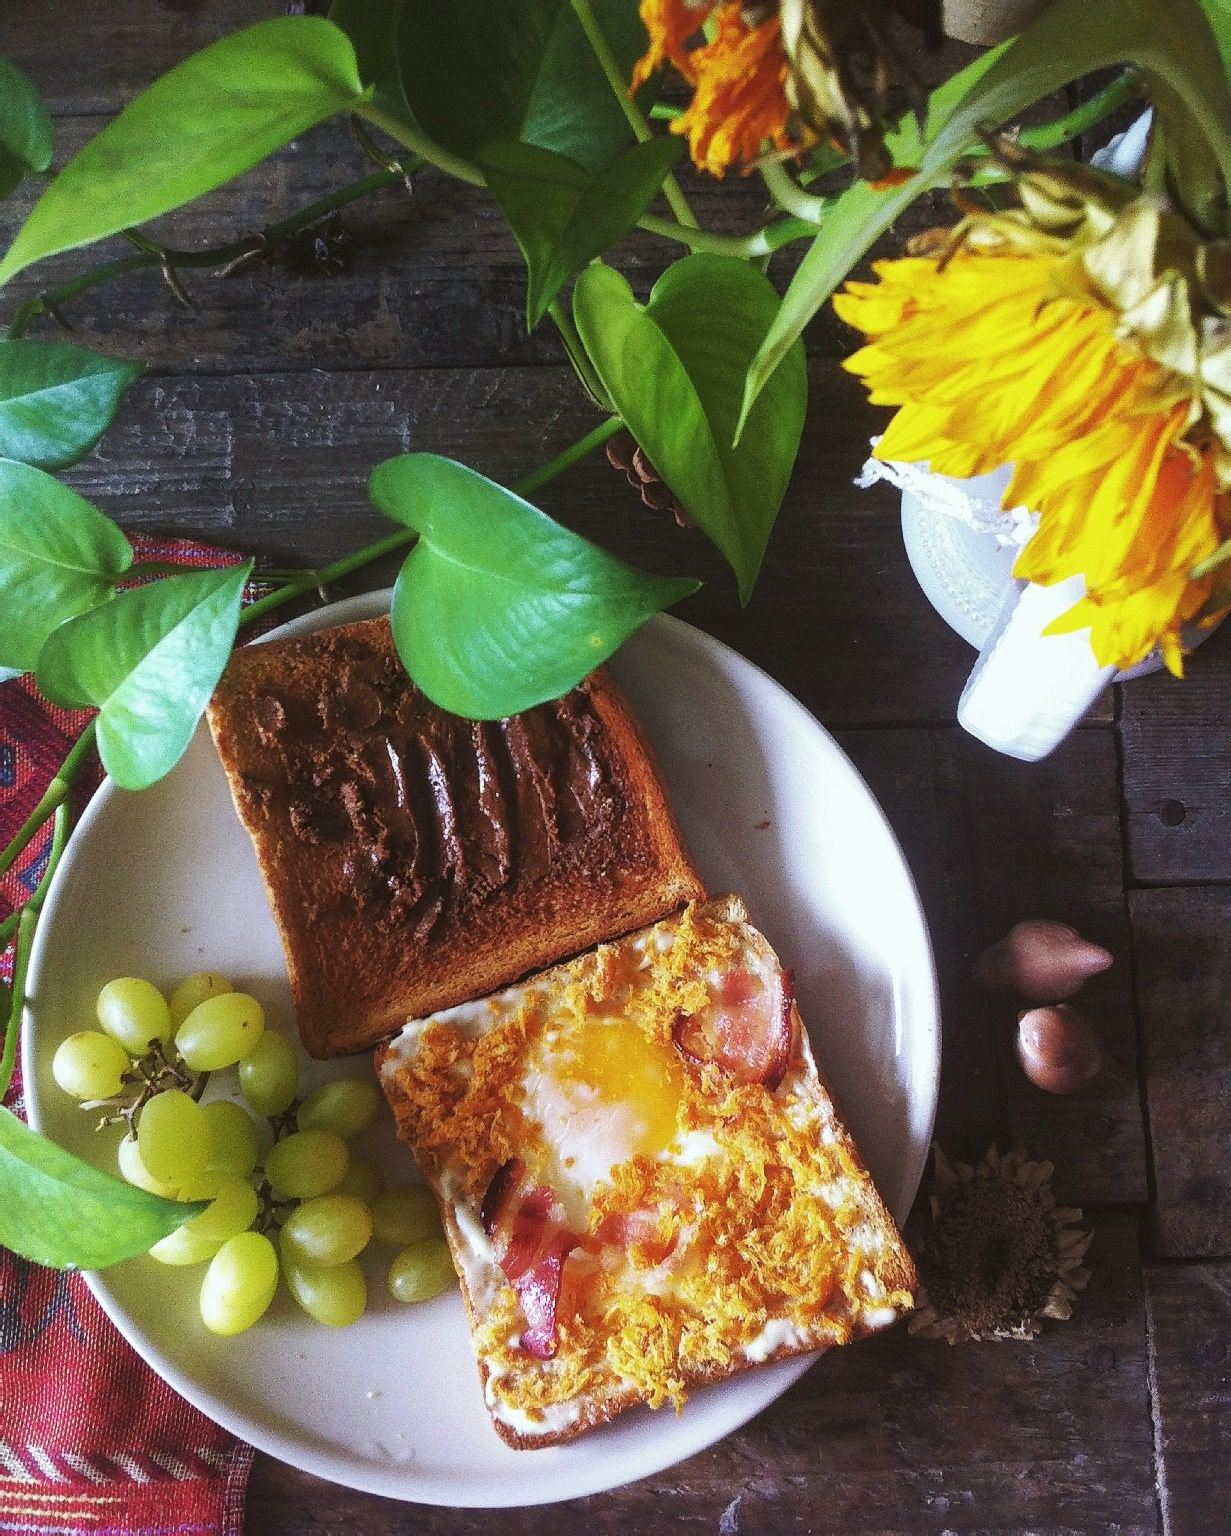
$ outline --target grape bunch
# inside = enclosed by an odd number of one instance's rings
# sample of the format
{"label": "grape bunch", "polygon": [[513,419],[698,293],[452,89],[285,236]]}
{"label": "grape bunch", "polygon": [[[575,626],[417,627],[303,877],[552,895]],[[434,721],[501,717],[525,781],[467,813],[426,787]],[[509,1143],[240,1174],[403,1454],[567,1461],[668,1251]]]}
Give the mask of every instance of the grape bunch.
{"label": "grape bunch", "polygon": [[[359,1259],[373,1241],[396,1251],[386,1278],[396,1300],[411,1304],[437,1295],[456,1278],[434,1199],[424,1186],[407,1185],[385,1190],[376,1165],[351,1153],[350,1145],[376,1118],[382,1098],[371,1080],[352,1078],[323,1083],[299,1101],[299,1062],[287,1039],[267,1026],[261,1004],[217,973],[198,972],[182,981],[168,999],[148,979],[119,977],[104,985],[97,1000],[98,1029],[77,1032],[61,1042],[51,1063],[54,1081],[87,1110],[107,1110],[100,1125],[122,1121],[128,1129],[117,1149],[119,1172],[133,1185],[172,1200],[208,1202],[205,1209],[150,1248],[153,1259],[176,1266],[207,1264],[199,1296],[201,1318],[216,1335],[235,1335],[256,1323],[275,1297],[280,1277],[297,1304],[316,1321],[335,1328],[351,1325],[367,1310],[367,1279]],[[224,1097],[201,1101],[207,1077],[235,1067],[243,1104]]]}

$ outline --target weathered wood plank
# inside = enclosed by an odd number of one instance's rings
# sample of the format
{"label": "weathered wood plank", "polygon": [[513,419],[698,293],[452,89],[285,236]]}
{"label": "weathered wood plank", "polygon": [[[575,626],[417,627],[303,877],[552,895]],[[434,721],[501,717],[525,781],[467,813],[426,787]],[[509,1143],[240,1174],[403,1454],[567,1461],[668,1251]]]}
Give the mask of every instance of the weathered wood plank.
{"label": "weathered wood plank", "polygon": [[244,26],[285,12],[286,5],[275,0],[128,0],[122,5],[76,3],[72,0],[39,0],[38,4],[7,5],[0,20],[0,50],[32,76],[53,115],[112,114],[143,87],[195,51]]}
{"label": "weathered wood plank", "polygon": [[956,1346],[908,1338],[904,1331],[831,1354],[750,1425],[682,1465],[621,1490],[559,1505],[500,1512],[410,1508],[332,1487],[259,1456],[248,1495],[248,1529],[266,1536],[323,1536],[327,1532],[362,1530],[368,1536],[413,1530],[419,1536],[478,1536],[498,1523],[509,1536],[554,1536],[584,1528],[596,1532],[691,1530],[755,1536],[813,1532],[1080,1531],[1155,1532],[1158,1528],[1152,1474],[1144,1315],[1135,1221],[1116,1215],[1099,1220],[1091,1260],[1095,1275],[1072,1322],[1052,1327],[1032,1343]]}
{"label": "weathered wood plank", "polygon": [[[68,474],[69,481],[122,523],[212,536],[288,562],[322,563],[388,531],[366,498],[366,477],[379,460],[412,447],[455,456],[508,483],[592,428],[596,418],[566,369],[437,371],[268,375],[258,378],[143,379],[96,454]],[[852,487],[874,419],[854,379],[818,365],[813,371],[814,419],[753,601],[741,611],[728,572],[706,539],[647,509],[600,455],[573,470],[539,497],[545,508],[636,563],[705,577],[706,587],[679,611],[771,670],[826,722],[950,721],[973,653],[937,617],[917,588],[902,551],[894,494],[884,487],[861,493]]]}
{"label": "weathered wood plank", "polygon": [[1129,893],[1143,1046],[1143,1066],[1156,1190],[1153,1211],[1154,1252],[1167,1256],[1231,1256],[1231,1001],[1231,889],[1213,887],[1143,890]]}
{"label": "weathered wood plank", "polygon": [[[919,731],[844,731],[840,739],[884,805],[916,877],[934,941],[941,989],[944,1047],[937,1139],[953,1156],[978,1157],[992,1141],[1019,1141],[1056,1164],[1056,1182],[1063,1199],[1080,1204],[1141,1202],[1146,1198],[1146,1142],[1138,1088],[1129,940],[1124,911],[1114,744],[1108,731],[1080,730],[1043,764],[1025,765],[995,755],[957,730]],[[1018,1000],[985,994],[973,987],[971,964],[980,949],[1027,916],[1063,920],[1111,950],[1119,963],[1084,989],[1080,1000],[1104,1038],[1115,1073],[1080,1096],[1065,1099],[1033,1088],[1016,1063],[1013,1045]]]}
{"label": "weathered wood plank", "polygon": [[1204,1536],[1227,1525],[1227,1467],[1231,1452],[1231,1265],[1148,1265],[1145,1283],[1150,1332],[1160,1492],[1167,1536]]}
{"label": "weathered wood plank", "polygon": [[1126,824],[1133,880],[1149,883],[1231,879],[1231,716],[1226,705],[1231,695],[1231,626],[1223,626],[1186,663],[1186,677],[1181,683],[1164,674],[1124,686],[1122,720]]}

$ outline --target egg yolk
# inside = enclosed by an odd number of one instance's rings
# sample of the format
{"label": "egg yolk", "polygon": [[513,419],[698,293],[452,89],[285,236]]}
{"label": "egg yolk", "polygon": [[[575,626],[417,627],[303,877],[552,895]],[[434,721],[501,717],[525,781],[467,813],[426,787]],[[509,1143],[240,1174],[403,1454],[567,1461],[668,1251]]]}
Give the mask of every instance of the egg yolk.
{"label": "egg yolk", "polygon": [[627,1158],[642,1155],[653,1158],[666,1149],[676,1137],[678,1109],[683,1089],[683,1074],[677,1051],[648,1038],[636,1025],[620,1018],[602,1022],[592,1021],[569,1038],[567,1055],[559,1062],[559,1077],[593,1093],[601,1102],[626,1108]]}

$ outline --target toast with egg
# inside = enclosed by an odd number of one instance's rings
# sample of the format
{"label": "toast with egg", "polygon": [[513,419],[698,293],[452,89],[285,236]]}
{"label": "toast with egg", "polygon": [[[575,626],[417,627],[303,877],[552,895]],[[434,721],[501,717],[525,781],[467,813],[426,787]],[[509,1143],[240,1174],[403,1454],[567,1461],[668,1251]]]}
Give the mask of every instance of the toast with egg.
{"label": "toast with egg", "polygon": [[791,977],[734,896],[685,911],[496,994],[411,1022],[376,1055],[379,1075],[399,1128],[438,1197],[463,1291],[486,1404],[500,1438],[520,1449],[563,1443],[637,1403],[680,1406],[689,1389],[786,1356],[816,1351],[886,1326],[912,1307],[916,1279],[911,1260],[821,1080],[793,996]]}
{"label": "toast with egg", "polygon": [[471,722],[438,709],[410,682],[394,648],[389,621],[381,618],[239,649],[228,664],[207,713],[239,816],[252,837],[268,897],[281,934],[301,1039],[312,1056],[328,1057],[371,1048],[411,1018],[458,1004],[662,916],[704,894],[640,727],[608,673],[601,668],[561,699],[495,722]]}

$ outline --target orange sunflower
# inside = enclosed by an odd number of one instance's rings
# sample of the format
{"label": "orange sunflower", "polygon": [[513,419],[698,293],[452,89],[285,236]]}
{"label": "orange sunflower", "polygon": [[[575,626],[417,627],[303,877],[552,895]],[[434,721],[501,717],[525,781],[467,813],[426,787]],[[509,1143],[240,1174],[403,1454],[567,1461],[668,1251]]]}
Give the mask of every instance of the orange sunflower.
{"label": "orange sunflower", "polygon": [[1043,176],[1027,189],[1028,208],[969,221],[943,257],[908,257],[876,264],[877,283],[852,282],[834,301],[838,314],[870,339],[845,365],[867,382],[872,402],[899,407],[874,453],[881,460],[926,462],[935,472],[960,477],[984,474],[1007,462],[1015,468],[1002,505],[1037,510],[1040,525],[1013,567],[1015,576],[1047,586],[1080,574],[1086,596],[1051,626],[1053,633],[1088,629],[1099,664],[1128,668],[1157,646],[1174,674],[1182,670],[1181,628],[1231,603],[1213,568],[1231,529],[1231,289],[1219,292],[1210,251],[1180,218],[1145,197],[1069,202],[1067,219],[1056,218],[1056,199],[1040,197]]}
{"label": "orange sunflower", "polygon": [[694,88],[688,109],[672,123],[672,131],[687,137],[693,162],[719,177],[732,165],[749,165],[768,154],[798,153],[831,136],[846,146],[864,176],[883,176],[890,166],[880,133],[889,75],[883,12],[893,10],[935,31],[940,7],[936,0],[672,0],[641,0],[640,13],[649,35],[649,48],[636,67],[631,87],[635,90],[656,70],[668,63]]}

